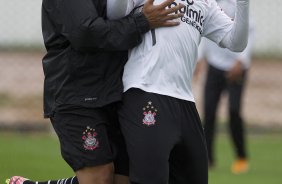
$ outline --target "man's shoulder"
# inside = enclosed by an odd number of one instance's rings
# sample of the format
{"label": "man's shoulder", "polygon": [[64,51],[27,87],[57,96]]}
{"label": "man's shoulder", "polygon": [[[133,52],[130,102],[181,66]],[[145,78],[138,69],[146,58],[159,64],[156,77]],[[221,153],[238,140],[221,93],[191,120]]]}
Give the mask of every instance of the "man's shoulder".
{"label": "man's shoulder", "polygon": [[215,0],[187,0],[187,2],[190,1],[191,4],[194,4],[206,9],[208,9],[215,6],[216,4],[217,6],[217,2]]}

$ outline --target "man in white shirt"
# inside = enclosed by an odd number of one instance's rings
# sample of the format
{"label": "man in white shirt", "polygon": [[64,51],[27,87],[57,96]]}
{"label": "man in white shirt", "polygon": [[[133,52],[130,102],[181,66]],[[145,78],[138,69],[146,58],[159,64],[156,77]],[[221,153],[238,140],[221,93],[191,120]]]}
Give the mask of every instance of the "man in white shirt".
{"label": "man in white shirt", "polygon": [[[123,102],[119,111],[119,115],[122,132],[125,138],[129,156],[130,182],[136,184],[165,184],[169,182],[178,184],[191,183],[204,184],[208,183],[208,163],[205,139],[201,124],[194,101],[191,84],[193,73],[197,58],[198,46],[202,37],[206,37],[222,47],[228,48],[234,51],[243,51],[247,44],[248,32],[248,0],[237,0],[236,16],[233,20],[222,11],[214,0],[178,0],[170,6],[174,6],[182,2],[185,6],[181,11],[185,16],[179,19],[180,25],[171,29],[163,28],[152,30],[144,35],[142,43],[129,51],[129,59],[125,66],[123,77],[124,91]],[[155,0],[155,4],[161,3],[161,0]]]}
{"label": "man in white shirt", "polygon": [[[208,71],[206,77],[204,91],[204,109],[203,120],[209,159],[209,166],[211,167],[215,166],[214,150],[213,147],[214,143],[215,125],[217,108],[222,94],[224,92],[228,93],[229,97],[228,109],[229,115],[229,124],[231,136],[235,150],[236,155],[236,159],[231,168],[232,172],[236,174],[246,172],[248,169],[247,155],[245,146],[244,129],[241,113],[241,105],[244,87],[246,82],[248,68],[250,67],[252,45],[253,41],[254,28],[250,23],[249,30],[249,40],[246,49],[240,53],[236,53],[226,49],[218,47],[216,44],[207,39],[203,39],[199,48],[199,64],[202,65],[202,60],[206,61],[208,65]],[[218,0],[217,2],[227,15],[234,19],[235,16],[236,4],[236,0]]]}

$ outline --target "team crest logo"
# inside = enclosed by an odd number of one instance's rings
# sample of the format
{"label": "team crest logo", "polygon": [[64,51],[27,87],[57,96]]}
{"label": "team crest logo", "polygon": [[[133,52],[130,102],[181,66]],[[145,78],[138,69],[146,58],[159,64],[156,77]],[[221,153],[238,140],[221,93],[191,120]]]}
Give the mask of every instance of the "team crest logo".
{"label": "team crest logo", "polygon": [[94,150],[99,146],[99,142],[96,137],[97,136],[97,132],[93,129],[88,126],[86,130],[83,133],[82,139],[84,140],[84,144],[83,145],[86,151],[87,150]]}
{"label": "team crest logo", "polygon": [[151,126],[155,125],[156,121],[155,117],[157,114],[157,109],[153,106],[151,101],[149,101],[146,107],[143,107],[143,112],[144,110],[143,115],[144,115],[143,122],[144,125]]}

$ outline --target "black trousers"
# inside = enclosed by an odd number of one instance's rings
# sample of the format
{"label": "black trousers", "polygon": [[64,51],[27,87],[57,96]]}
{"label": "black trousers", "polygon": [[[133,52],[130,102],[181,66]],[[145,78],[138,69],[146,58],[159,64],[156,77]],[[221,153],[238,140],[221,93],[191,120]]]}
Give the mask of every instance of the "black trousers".
{"label": "black trousers", "polygon": [[205,132],[208,151],[209,160],[210,164],[214,164],[214,141],[216,125],[215,124],[216,119],[216,115],[220,98],[223,92],[228,93],[229,97],[228,111],[229,113],[229,128],[236,154],[238,158],[247,158],[245,147],[244,129],[243,122],[241,115],[241,104],[243,93],[244,86],[246,79],[246,75],[247,71],[245,70],[241,80],[233,82],[228,81],[225,76],[226,72],[209,65],[208,70],[206,81],[204,89],[204,115],[203,119],[204,127]]}
{"label": "black trousers", "polygon": [[143,91],[139,89],[131,89],[124,93],[121,107],[119,110],[119,114],[121,129],[125,139],[129,158],[129,176],[131,184],[208,184],[208,162],[206,146],[203,128],[194,102],[185,101],[168,96]]}

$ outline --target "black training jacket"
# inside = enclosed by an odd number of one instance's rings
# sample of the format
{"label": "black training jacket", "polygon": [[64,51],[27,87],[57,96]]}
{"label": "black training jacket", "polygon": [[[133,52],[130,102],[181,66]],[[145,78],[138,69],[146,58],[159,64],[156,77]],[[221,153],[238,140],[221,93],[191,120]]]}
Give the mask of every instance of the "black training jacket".
{"label": "black training jacket", "polygon": [[51,117],[57,106],[66,105],[73,105],[81,107],[100,107],[115,101],[120,101],[123,88],[121,78],[123,67],[127,59],[127,50],[139,44],[142,38],[142,34],[149,30],[149,24],[145,17],[142,13],[128,16],[119,20],[111,21],[106,18],[106,0],[43,0],[42,7],[42,29],[44,42],[47,52],[43,59],[43,68],[45,77],[44,86],[44,117]]}

